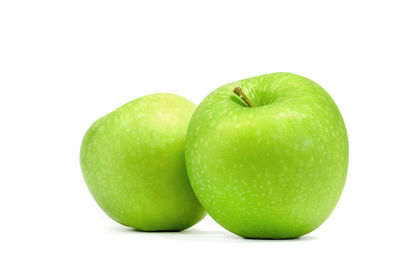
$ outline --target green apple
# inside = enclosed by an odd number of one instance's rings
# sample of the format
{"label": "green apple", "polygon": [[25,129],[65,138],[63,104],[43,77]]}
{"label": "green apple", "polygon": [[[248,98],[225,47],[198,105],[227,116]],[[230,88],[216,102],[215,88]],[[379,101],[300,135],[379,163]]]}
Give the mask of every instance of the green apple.
{"label": "green apple", "polygon": [[145,231],[177,231],[185,229],[195,224],[205,216],[205,212],[194,195],[189,183],[185,166],[185,149],[186,133],[189,122],[196,105],[184,98],[173,94],[159,93],[142,97],[126,104],[96,121],[87,131],[82,141],[80,156],[81,169],[86,183],[95,200],[105,213],[118,222],[124,225]]}
{"label": "green apple", "polygon": [[345,125],[338,108],[326,91],[314,82],[301,76],[289,73],[273,73],[230,83],[215,90],[203,100],[196,110],[190,122],[187,135],[186,156],[186,164],[192,188],[203,207],[218,223],[228,230],[240,236],[251,238],[295,238],[311,232],[323,223],[333,210],[338,201],[344,186],[348,165],[348,140]]}

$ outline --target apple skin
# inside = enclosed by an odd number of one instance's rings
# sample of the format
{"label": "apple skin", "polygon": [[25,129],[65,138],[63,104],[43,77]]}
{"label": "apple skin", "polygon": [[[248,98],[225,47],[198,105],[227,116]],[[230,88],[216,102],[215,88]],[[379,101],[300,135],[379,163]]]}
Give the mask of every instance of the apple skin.
{"label": "apple skin", "polygon": [[[203,100],[196,110],[190,122],[187,135],[186,154],[186,165],[193,190],[202,205],[215,221],[228,230],[240,236],[250,238],[269,238],[273,239],[294,238],[307,234],[322,224],[332,212],[341,195],[347,174],[348,162],[348,140],[345,125],[338,108],[326,91],[313,81],[293,73],[272,73],[227,84],[215,90]],[[236,86],[240,86],[256,107],[249,107],[232,91]]]}
{"label": "apple skin", "polygon": [[205,212],[194,195],[189,183],[185,166],[184,151],[188,124],[195,108],[195,104],[184,98],[173,94],[159,93],[142,97],[126,104],[96,121],[87,131],[82,142],[80,156],[81,169],[86,183],[93,197],[106,214],[116,221],[124,225],[145,231],[177,231],[185,229],[195,224],[205,216]]}

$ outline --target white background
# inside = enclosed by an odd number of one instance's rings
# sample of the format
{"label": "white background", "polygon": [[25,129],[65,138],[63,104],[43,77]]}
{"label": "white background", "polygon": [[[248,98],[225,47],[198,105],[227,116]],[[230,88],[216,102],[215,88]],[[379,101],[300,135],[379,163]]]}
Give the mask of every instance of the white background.
{"label": "white background", "polygon": [[[400,21],[398,1],[176,1],[74,1],[34,1],[2,0],[0,4],[0,200],[0,266],[7,266],[267,266],[342,266],[349,265],[399,266],[400,159],[399,155],[400,41]],[[79,168],[79,150],[82,136],[93,121],[123,104],[140,96],[157,92],[172,92],[186,97],[198,104],[211,90],[228,82],[275,71],[288,71],[303,75],[321,84],[335,100],[345,118],[350,142],[350,163],[347,183],[340,202],[331,216],[319,229],[300,239],[283,241],[247,240],[229,233],[208,217],[190,229],[180,233],[140,233],[119,225],[107,217],[94,202],[85,185]]]}

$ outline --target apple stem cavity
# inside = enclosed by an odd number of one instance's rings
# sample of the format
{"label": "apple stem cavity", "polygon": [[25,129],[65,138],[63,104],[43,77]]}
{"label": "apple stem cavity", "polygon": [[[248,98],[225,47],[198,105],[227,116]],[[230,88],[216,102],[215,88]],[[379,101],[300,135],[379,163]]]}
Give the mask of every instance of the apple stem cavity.
{"label": "apple stem cavity", "polygon": [[233,91],[236,95],[240,97],[247,105],[247,106],[251,108],[252,107],[254,107],[254,104],[252,102],[247,96],[241,88],[242,87],[235,87]]}

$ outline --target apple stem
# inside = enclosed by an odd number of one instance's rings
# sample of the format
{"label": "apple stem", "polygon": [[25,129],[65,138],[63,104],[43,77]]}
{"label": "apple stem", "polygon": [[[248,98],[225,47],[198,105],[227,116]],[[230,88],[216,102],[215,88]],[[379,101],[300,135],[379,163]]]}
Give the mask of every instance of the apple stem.
{"label": "apple stem", "polygon": [[239,87],[235,87],[233,91],[236,95],[240,97],[248,106],[249,108],[254,107],[254,104],[252,102],[247,96],[241,88],[241,87],[237,86]]}

